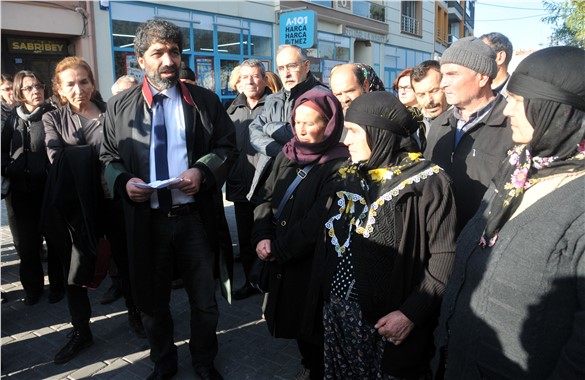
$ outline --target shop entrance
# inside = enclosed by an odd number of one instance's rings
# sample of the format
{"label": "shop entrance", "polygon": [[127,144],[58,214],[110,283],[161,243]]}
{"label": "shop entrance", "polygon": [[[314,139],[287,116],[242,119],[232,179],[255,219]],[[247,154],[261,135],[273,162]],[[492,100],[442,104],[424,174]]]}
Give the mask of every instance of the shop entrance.
{"label": "shop entrance", "polygon": [[13,75],[22,70],[27,70],[35,72],[46,85],[50,87],[55,67],[60,60],[69,55],[68,41],[60,39],[30,38],[28,37],[2,36],[2,48],[1,69],[3,73],[7,73]]}

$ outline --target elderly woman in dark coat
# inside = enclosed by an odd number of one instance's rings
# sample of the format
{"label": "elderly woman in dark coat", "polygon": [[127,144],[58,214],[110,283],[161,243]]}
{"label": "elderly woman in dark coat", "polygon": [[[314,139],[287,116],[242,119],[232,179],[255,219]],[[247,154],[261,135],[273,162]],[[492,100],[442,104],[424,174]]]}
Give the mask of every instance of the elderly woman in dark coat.
{"label": "elderly woman in dark coat", "polygon": [[354,100],[346,112],[345,119],[346,137],[344,141],[349,150],[352,160],[339,170],[340,181],[325,224],[326,236],[322,256],[320,249],[316,261],[325,273],[321,276],[324,288],[325,378],[330,379],[423,379],[431,373],[429,364],[433,351],[433,331],[437,320],[441,298],[454,262],[456,218],[451,181],[441,168],[424,159],[416,143],[410,136],[417,127],[408,111],[395,96],[387,92],[371,92],[363,95]]}
{"label": "elderly woman in dark coat", "polygon": [[461,232],[457,244],[457,258],[452,278],[446,290],[436,335],[436,378],[459,379],[585,379],[585,77],[583,73],[585,50],[574,47],[550,47],[531,54],[519,64],[511,77],[507,88],[509,95],[504,114],[510,119],[512,138],[517,145],[511,149],[483,199],[482,206]]}
{"label": "elderly woman in dark coat", "polygon": [[[284,146],[282,152],[277,156],[274,167],[262,191],[263,201],[256,207],[253,239],[259,259],[270,261],[270,280],[268,300],[265,314],[270,332],[276,337],[296,339],[303,359],[301,372],[305,374],[309,371],[312,379],[322,378],[323,360],[322,332],[320,315],[313,321],[305,322],[307,297],[316,238],[322,229],[327,200],[331,194],[337,170],[349,155],[347,149],[340,141],[343,128],[343,115],[342,106],[332,93],[317,89],[309,90],[299,98],[293,110],[291,124],[294,128],[295,137]],[[288,187],[304,168],[310,164],[314,165],[287,201],[279,219],[273,221],[273,217]],[[317,328],[303,329],[304,324]]]}

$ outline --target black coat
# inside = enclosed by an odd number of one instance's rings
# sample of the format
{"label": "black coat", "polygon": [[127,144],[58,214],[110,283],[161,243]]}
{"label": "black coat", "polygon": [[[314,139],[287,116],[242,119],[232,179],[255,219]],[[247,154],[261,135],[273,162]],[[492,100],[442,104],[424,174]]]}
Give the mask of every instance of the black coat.
{"label": "black coat", "polygon": [[[150,265],[150,241],[148,232],[151,211],[149,202],[134,203],[126,195],[125,186],[129,179],[136,177],[150,183],[149,161],[149,150],[151,135],[151,113],[152,95],[146,82],[143,86],[136,86],[113,97],[109,100],[104,127],[104,140],[101,151],[100,158],[105,165],[105,175],[110,192],[124,198],[124,210],[128,241],[130,273],[136,304],[144,313],[152,313],[152,265]],[[221,189],[235,156],[235,129],[216,94],[201,87],[179,82],[178,87],[182,97],[186,131],[186,139],[189,167],[196,167],[205,173],[205,181],[195,198],[212,249],[216,254],[216,275],[221,279],[223,295],[229,298],[230,290],[229,283],[232,276],[232,260],[231,253],[222,242],[229,241],[229,232],[223,209]]]}
{"label": "black coat", "polygon": [[[402,344],[397,346],[386,341],[381,369],[386,373],[401,378],[418,378],[427,371],[433,352],[433,331],[438,319],[440,303],[455,260],[456,216],[453,193],[450,180],[444,172],[438,170],[429,175],[432,163],[424,161],[403,174],[400,184],[404,185],[408,177],[417,178],[398,191],[398,183],[380,185],[379,196],[393,194],[391,198],[378,205],[369,238],[353,232],[349,246],[353,253],[352,261],[362,318],[372,324],[392,311],[399,310],[416,325]],[[331,242],[331,236],[325,234],[317,245],[313,271],[309,305],[316,318],[322,316],[321,299],[313,289],[320,286],[325,300],[329,299],[332,281],[340,259]],[[344,185],[337,189],[356,195],[365,196],[364,192],[356,183],[354,188]],[[337,194],[330,203],[330,210],[326,219],[340,213]],[[388,240],[395,240],[392,246]]]}
{"label": "black coat", "polygon": [[483,196],[501,163],[507,156],[507,152],[514,145],[508,119],[502,114],[507,102],[503,96],[498,95],[490,112],[467,132],[463,136],[455,149],[454,145],[457,122],[453,108],[449,109],[433,121],[427,139],[427,147],[424,153],[426,158],[443,168],[453,181],[456,202],[459,230],[473,216],[479,207]]}
{"label": "black coat", "polygon": [[54,109],[51,105],[45,103],[35,116],[26,121],[18,116],[16,109],[10,113],[3,129],[1,141],[2,147],[2,175],[10,179],[11,190],[42,194],[48,174],[49,162],[46,151],[44,126],[41,119],[43,114]]}
{"label": "black coat", "polygon": [[257,163],[260,155],[250,144],[250,139],[249,124],[259,115],[263,108],[267,96],[272,93],[267,86],[264,93],[254,108],[250,109],[247,103],[247,99],[244,93],[239,94],[226,110],[233,123],[236,130],[236,136],[238,156],[228,176],[226,183],[226,198],[231,201],[236,202],[248,202],[247,195],[249,191],[254,177],[255,169]]}
{"label": "black coat", "polygon": [[[276,260],[270,263],[270,279],[268,301],[265,312],[269,330],[275,337],[292,338],[301,338],[305,340],[322,341],[322,325],[321,316],[306,316],[305,312],[316,239],[322,233],[327,201],[335,187],[337,172],[345,159],[336,159],[314,167],[296,189],[284,208],[277,224],[273,223],[272,219],[282,198],[301,166],[287,159],[281,152],[277,157],[272,171],[260,193],[263,200],[255,209],[255,223],[252,240],[255,247],[260,240],[272,239],[271,249],[272,255]],[[301,328],[307,324],[308,329]]]}

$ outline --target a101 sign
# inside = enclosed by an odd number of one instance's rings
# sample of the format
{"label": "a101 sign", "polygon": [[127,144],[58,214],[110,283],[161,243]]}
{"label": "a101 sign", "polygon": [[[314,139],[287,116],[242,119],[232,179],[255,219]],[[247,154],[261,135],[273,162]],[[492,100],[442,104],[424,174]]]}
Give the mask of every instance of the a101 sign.
{"label": "a101 sign", "polygon": [[282,13],[280,16],[280,44],[289,44],[296,45],[302,48],[312,48],[315,44],[315,37],[317,34],[317,17],[315,11],[303,11],[297,12]]}

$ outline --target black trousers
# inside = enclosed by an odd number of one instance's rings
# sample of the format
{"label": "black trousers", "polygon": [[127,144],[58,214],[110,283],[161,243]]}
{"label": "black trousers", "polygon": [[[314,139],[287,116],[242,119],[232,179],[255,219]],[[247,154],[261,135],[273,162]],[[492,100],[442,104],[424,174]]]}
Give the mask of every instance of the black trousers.
{"label": "black trousers", "polygon": [[[112,250],[112,257],[118,266],[119,273],[126,302],[128,308],[134,307],[131,295],[129,278],[127,248],[123,213],[120,201],[104,200],[101,205],[100,220],[95,224],[104,226],[101,233],[107,236],[110,241]],[[62,270],[64,283],[68,284],[72,250],[71,236],[65,221],[61,215],[54,210],[47,210],[46,220],[44,228],[47,242],[51,241],[52,246],[57,253]],[[71,320],[74,327],[81,328],[88,326],[91,315],[91,307],[86,288],[76,285],[66,285],[66,292]]]}
{"label": "black trousers", "polygon": [[234,202],[234,207],[240,253],[241,260],[247,283],[250,270],[257,256],[255,249],[252,244],[252,234],[254,223],[254,214],[255,204],[248,202]]}
{"label": "black trousers", "polygon": [[[10,201],[14,214],[16,233],[20,240],[17,250],[20,258],[20,279],[27,296],[39,297],[44,287],[44,273],[40,255],[43,239],[40,222],[43,197],[43,192],[34,192],[30,193],[13,190],[10,197]],[[51,290],[58,291],[64,290],[64,283],[63,272],[57,255],[56,248],[52,239],[47,238],[48,260],[48,273]]]}
{"label": "black trousers", "polygon": [[171,282],[173,278],[173,262],[177,261],[190,304],[190,340],[189,344],[193,367],[213,365],[218,349],[216,331],[219,315],[215,292],[215,283],[213,271],[215,258],[210,246],[200,215],[196,211],[186,215],[171,217],[160,211],[153,210],[150,223],[150,235],[152,244],[151,255],[151,262],[153,266],[153,278],[154,292],[153,296],[154,310],[150,316],[142,312],[142,320],[148,339],[151,350],[150,357],[155,364],[155,371],[163,375],[174,371],[177,367],[177,349],[174,343],[174,327],[169,305],[171,292]]}
{"label": "black trousers", "polygon": [[318,344],[300,339],[297,339],[297,344],[302,357],[302,365],[306,368],[310,370],[310,379],[323,379],[324,375],[324,348],[323,344]]}
{"label": "black trousers", "polygon": [[91,315],[91,308],[89,298],[87,293],[87,289],[80,286],[68,284],[68,280],[70,268],[72,252],[72,246],[71,237],[64,218],[55,209],[47,209],[46,219],[44,227],[46,239],[51,241],[58,255],[59,260],[62,267],[64,281],[66,285],[66,293],[69,311],[72,323],[75,328],[87,329],[89,326],[89,322]]}

